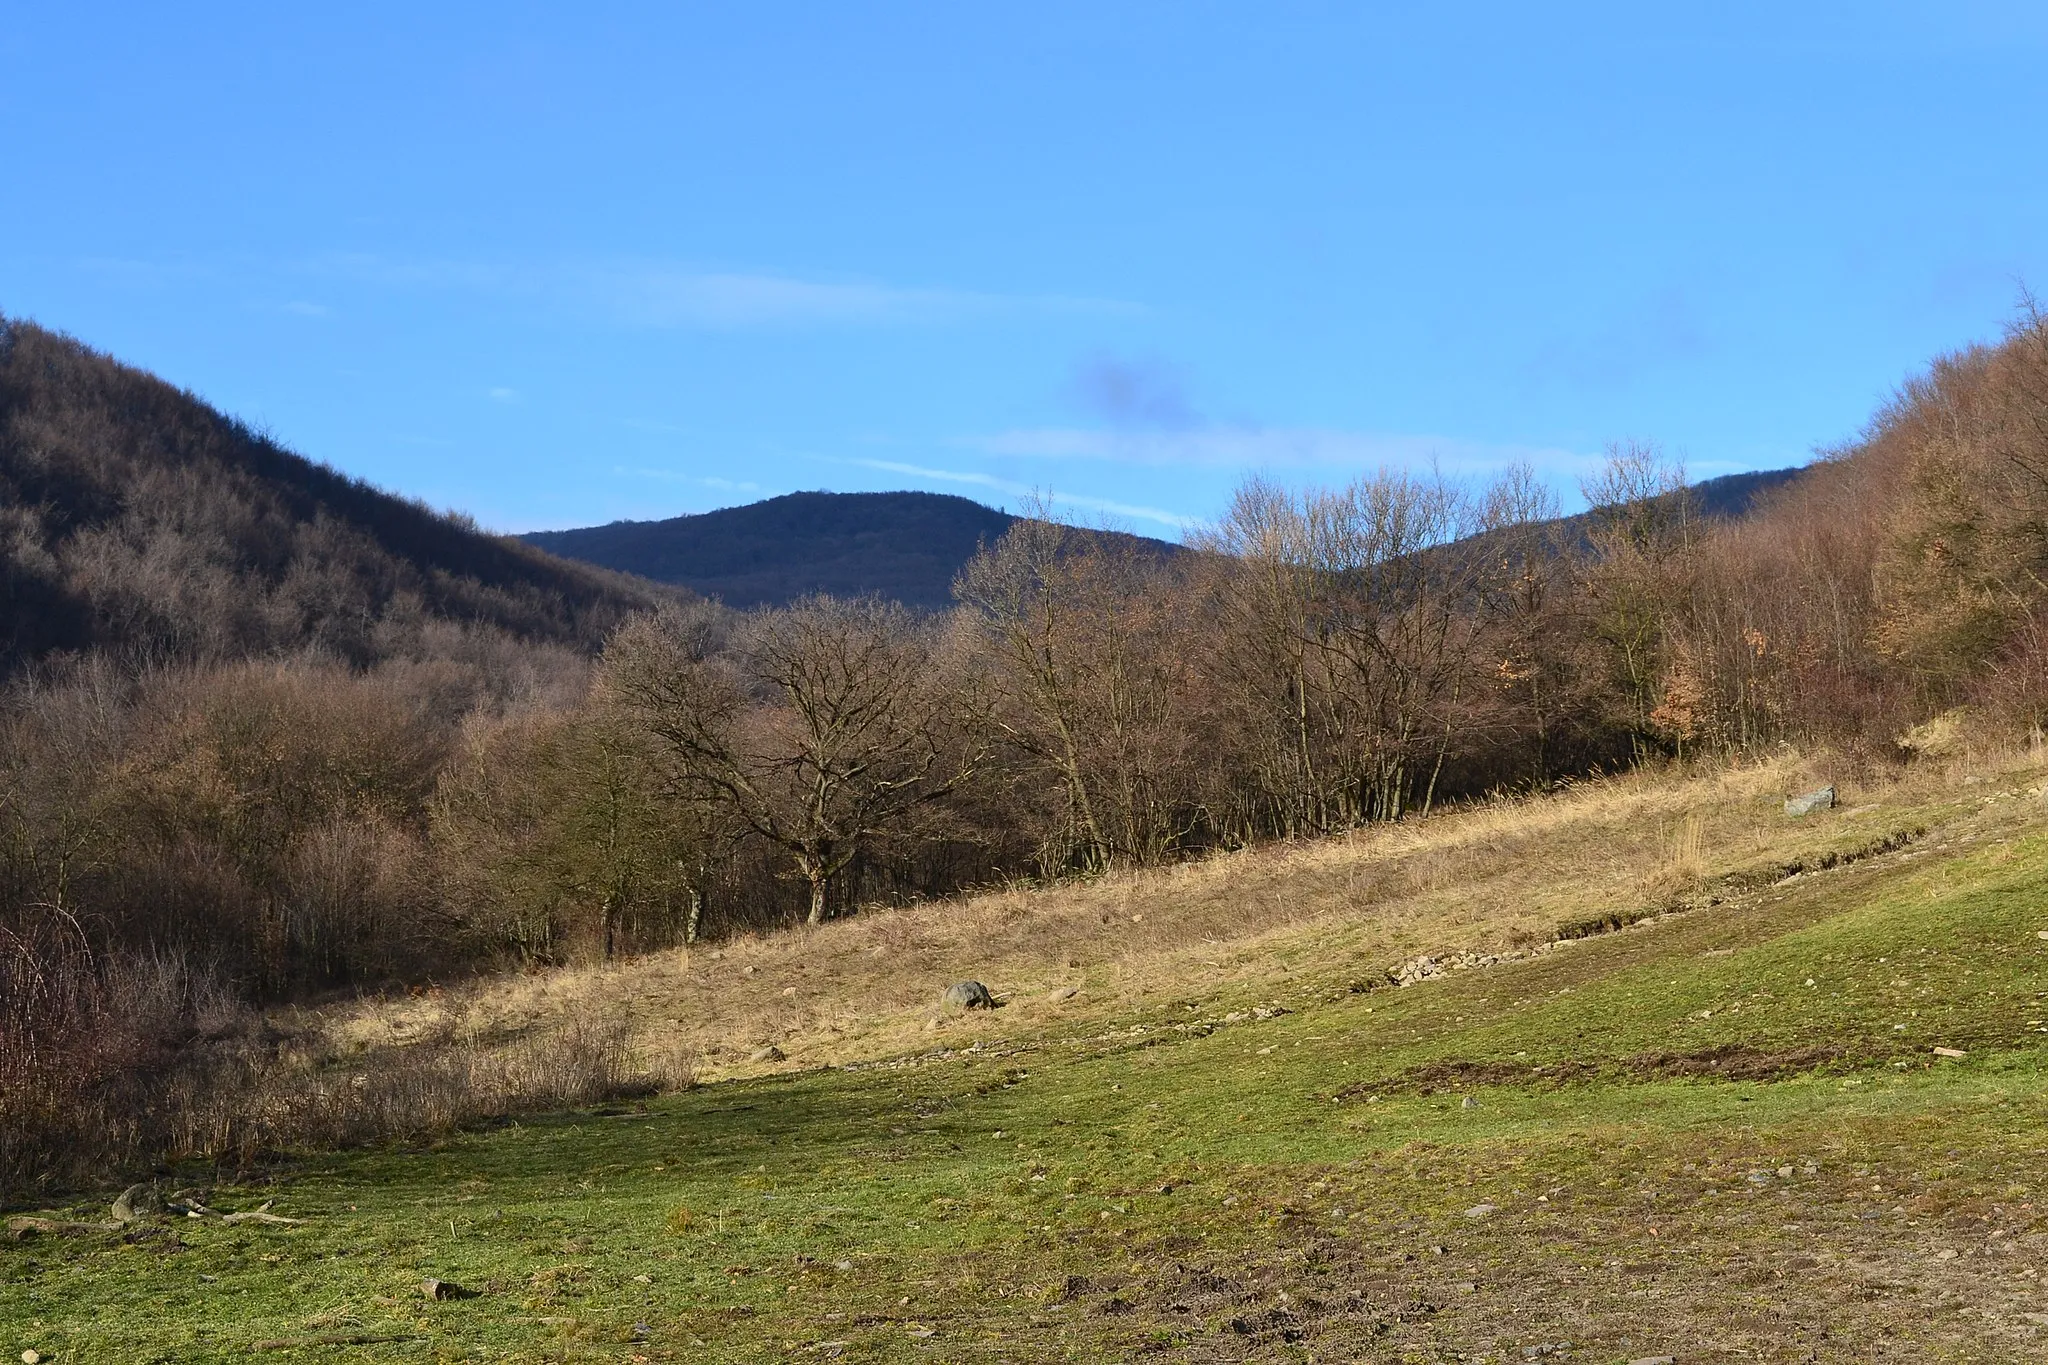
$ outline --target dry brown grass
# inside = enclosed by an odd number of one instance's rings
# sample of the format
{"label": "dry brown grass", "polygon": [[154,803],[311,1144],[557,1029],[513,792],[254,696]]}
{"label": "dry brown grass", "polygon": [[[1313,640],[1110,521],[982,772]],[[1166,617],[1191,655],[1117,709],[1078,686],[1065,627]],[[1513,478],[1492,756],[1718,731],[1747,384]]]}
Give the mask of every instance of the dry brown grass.
{"label": "dry brown grass", "polygon": [[[1514,798],[1319,842],[1278,845],[1056,887],[996,891],[638,959],[621,965],[496,978],[406,1001],[363,1002],[307,1020],[344,1052],[449,1036],[513,1043],[592,1011],[628,1027],[637,1053],[690,1052],[707,1079],[771,1069],[837,1065],[1017,1031],[1110,1017],[1171,999],[1253,995],[1296,981],[1371,977],[1424,952],[1492,951],[1550,941],[1565,920],[1666,902],[1715,877],[1880,836],[1910,808],[1958,790],[1967,773],[2022,761],[1980,754],[1849,783],[1820,761],[1788,756],[1758,765],[1608,778],[1545,797]],[[1851,805],[1821,818],[1788,821],[1779,808],[1785,794],[1838,779]],[[996,1013],[948,1014],[936,1002],[950,981],[981,979],[1007,1006]],[[772,1043],[788,1060],[756,1064],[750,1054]]]}

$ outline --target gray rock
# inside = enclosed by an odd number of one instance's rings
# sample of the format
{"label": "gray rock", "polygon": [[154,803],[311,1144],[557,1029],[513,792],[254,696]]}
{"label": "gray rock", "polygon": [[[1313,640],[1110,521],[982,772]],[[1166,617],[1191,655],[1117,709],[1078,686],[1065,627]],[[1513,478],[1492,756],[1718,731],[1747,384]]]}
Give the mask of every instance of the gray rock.
{"label": "gray rock", "polygon": [[1815,791],[1787,799],[1784,804],[1784,813],[1789,816],[1801,816],[1834,808],[1837,799],[1836,788],[1831,785]]}
{"label": "gray rock", "polygon": [[424,1298],[435,1301],[443,1301],[477,1297],[477,1291],[468,1289],[453,1283],[434,1278],[427,1278],[421,1282],[420,1289]]}
{"label": "gray rock", "polygon": [[942,995],[942,1003],[965,1009],[995,1009],[995,1001],[985,986],[981,982],[969,980],[955,983],[946,988]]}
{"label": "gray rock", "polygon": [[159,1215],[163,1210],[162,1198],[156,1188],[148,1184],[138,1184],[130,1187],[114,1200],[111,1211],[114,1220],[123,1223],[140,1221]]}
{"label": "gray rock", "polygon": [[1063,987],[1053,991],[1048,998],[1055,1003],[1067,1001],[1079,995],[1078,989],[1073,987]]}
{"label": "gray rock", "polygon": [[1474,1206],[1465,1211],[1465,1217],[1476,1220],[1488,1218],[1497,1211],[1496,1206],[1489,1203],[1483,1203]]}
{"label": "gray rock", "polygon": [[772,1063],[786,1060],[786,1056],[781,1049],[773,1044],[769,1044],[756,1049],[749,1054],[748,1060],[752,1063]]}
{"label": "gray rock", "polygon": [[1642,1357],[1631,1361],[1628,1365],[1675,1365],[1675,1357],[1668,1355]]}

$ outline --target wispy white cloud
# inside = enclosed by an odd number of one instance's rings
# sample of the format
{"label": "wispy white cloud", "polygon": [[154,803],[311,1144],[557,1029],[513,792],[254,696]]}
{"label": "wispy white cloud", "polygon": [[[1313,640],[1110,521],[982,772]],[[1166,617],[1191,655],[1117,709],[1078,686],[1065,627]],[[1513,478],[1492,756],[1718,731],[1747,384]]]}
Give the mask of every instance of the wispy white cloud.
{"label": "wispy white cloud", "polygon": [[489,388],[486,395],[494,402],[510,405],[516,405],[522,401],[522,395],[514,388],[502,386]]}
{"label": "wispy white cloud", "polygon": [[619,476],[643,478],[710,488],[718,491],[745,494],[756,494],[764,491],[762,485],[749,481],[733,480],[718,476],[691,475],[675,471],[644,467],[613,466],[612,472]]}
{"label": "wispy white cloud", "polygon": [[291,300],[281,306],[281,311],[301,317],[322,318],[329,316],[331,310],[324,305],[306,300]]}
{"label": "wispy white cloud", "polygon": [[1452,474],[1482,474],[1520,460],[1554,476],[1575,476],[1596,466],[1599,456],[1560,447],[1482,442],[1434,436],[1362,432],[1333,429],[1210,425],[1183,429],[1135,430],[1076,427],[1023,428],[959,439],[957,445],[984,455],[1045,460],[1093,460],[1149,466],[1253,469],[1345,471],[1435,465]]}
{"label": "wispy white cloud", "polygon": [[980,472],[938,469],[901,462],[864,458],[846,461],[861,467],[936,481],[989,489],[1017,498],[1043,497],[1047,502],[1123,517],[1153,521],[1183,532],[1199,520],[1158,508],[1034,487]]}
{"label": "wispy white cloud", "polygon": [[825,279],[790,273],[701,269],[680,263],[653,261],[488,261],[449,259],[400,259],[364,254],[335,254],[300,263],[297,268],[313,275],[342,277],[385,288],[451,289],[524,299],[598,315],[622,325],[657,328],[752,329],[830,326],[927,325],[1034,315],[1134,316],[1144,313],[1142,306],[1126,301],[1049,293],[1014,293],[906,285],[863,279]]}
{"label": "wispy white cloud", "polygon": [[704,272],[657,264],[587,268],[578,273],[591,295],[622,321],[653,327],[747,328],[826,325],[941,324],[990,317],[1037,313],[1130,314],[1141,310],[1125,302],[1071,296],[1018,294],[895,285],[865,280],[835,281],[765,273]]}

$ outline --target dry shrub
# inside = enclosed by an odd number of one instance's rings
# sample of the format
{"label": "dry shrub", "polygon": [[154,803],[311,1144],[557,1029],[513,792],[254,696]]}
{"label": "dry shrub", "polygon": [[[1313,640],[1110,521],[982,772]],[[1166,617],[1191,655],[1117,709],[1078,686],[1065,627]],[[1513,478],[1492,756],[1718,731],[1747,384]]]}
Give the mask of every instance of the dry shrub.
{"label": "dry shrub", "polygon": [[97,956],[77,922],[59,910],[44,910],[0,931],[0,1191],[126,1159],[136,1150],[152,1146],[149,1092],[176,1070],[178,1046],[228,1024],[238,1008],[212,976],[179,957]]}
{"label": "dry shrub", "polygon": [[474,1038],[435,1037],[335,1064],[315,1055],[250,1049],[216,1057],[210,1065],[192,1068],[163,1096],[170,1147],[178,1154],[249,1160],[265,1152],[297,1148],[344,1147],[390,1139],[419,1140],[493,1118],[571,1108],[624,1096],[652,1094],[660,1085],[632,1064],[625,1025],[586,1015],[570,1018],[561,1028],[494,1047]]}
{"label": "dry shrub", "polygon": [[125,1174],[184,1159],[250,1161],[265,1153],[431,1137],[491,1118],[562,1109],[689,1085],[695,1057],[682,1049],[634,1056],[624,1022],[582,1013],[547,1031],[497,1044],[444,1031],[410,1043],[336,1060],[314,1040],[281,1036],[201,973],[176,960],[95,960],[78,934],[61,923],[34,937],[0,930],[0,1201],[41,1188],[110,1182]]}

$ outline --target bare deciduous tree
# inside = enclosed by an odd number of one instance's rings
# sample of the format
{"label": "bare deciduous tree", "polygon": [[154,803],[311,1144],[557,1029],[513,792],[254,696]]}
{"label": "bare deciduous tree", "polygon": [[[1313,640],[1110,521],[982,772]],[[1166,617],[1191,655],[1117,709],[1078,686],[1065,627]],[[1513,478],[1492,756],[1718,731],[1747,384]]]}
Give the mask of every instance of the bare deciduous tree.
{"label": "bare deciduous tree", "polygon": [[818,598],[736,621],[707,606],[647,618],[623,631],[607,652],[607,683],[666,747],[679,795],[721,809],[790,857],[809,891],[808,923],[827,918],[834,879],[880,838],[905,832],[924,812],[978,772],[986,755],[972,719],[961,714],[972,692],[954,686],[935,631],[895,605]]}

